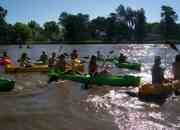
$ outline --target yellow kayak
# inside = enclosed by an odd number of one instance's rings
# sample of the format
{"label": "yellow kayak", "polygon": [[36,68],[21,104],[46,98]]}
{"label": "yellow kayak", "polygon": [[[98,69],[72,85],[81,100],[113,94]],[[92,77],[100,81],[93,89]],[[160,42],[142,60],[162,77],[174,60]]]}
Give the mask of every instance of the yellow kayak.
{"label": "yellow kayak", "polygon": [[80,72],[83,73],[84,71],[84,65],[82,64],[77,63],[79,64],[66,64],[66,71],[70,71],[69,70]]}
{"label": "yellow kayak", "polygon": [[148,97],[150,98],[157,97],[165,97],[172,93],[174,89],[172,85],[173,84],[164,84],[158,85],[147,84],[143,85],[143,86],[139,88],[139,96],[142,97],[146,97],[144,98]]}
{"label": "yellow kayak", "polygon": [[[40,65],[34,64],[30,67],[19,67],[12,65],[6,65],[5,68],[5,72],[8,73],[12,73],[19,72],[17,73],[22,72],[48,72],[48,65]],[[74,65],[70,64],[67,64],[66,67],[66,71],[72,70],[73,71],[77,71],[83,73],[84,71],[84,65],[82,64],[72,64]]]}
{"label": "yellow kayak", "polygon": [[5,68],[5,72],[9,72],[13,73],[18,72],[48,72],[48,65],[36,65],[34,64],[30,67],[18,67],[14,65],[6,65]]}

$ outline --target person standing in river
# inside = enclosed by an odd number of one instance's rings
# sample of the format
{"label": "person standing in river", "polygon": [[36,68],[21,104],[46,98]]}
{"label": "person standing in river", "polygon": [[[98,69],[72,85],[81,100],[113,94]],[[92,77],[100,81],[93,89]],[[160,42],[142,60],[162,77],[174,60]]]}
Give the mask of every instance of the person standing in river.
{"label": "person standing in river", "polygon": [[175,62],[173,64],[173,69],[174,79],[176,80],[180,80],[180,54],[178,54],[177,56],[176,54]]}
{"label": "person standing in river", "polygon": [[97,58],[96,56],[92,56],[90,60],[88,70],[91,77],[94,77],[98,72],[98,66],[96,62]]}
{"label": "person standing in river", "polygon": [[163,82],[164,78],[164,69],[160,66],[161,64],[161,57],[159,56],[155,56],[153,68],[152,66],[152,84],[161,84]]}

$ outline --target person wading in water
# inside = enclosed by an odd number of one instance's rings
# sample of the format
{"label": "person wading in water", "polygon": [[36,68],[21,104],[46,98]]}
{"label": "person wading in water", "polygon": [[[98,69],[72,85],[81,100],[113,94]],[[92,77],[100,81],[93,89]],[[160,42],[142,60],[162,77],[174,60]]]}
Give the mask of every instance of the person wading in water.
{"label": "person wading in water", "polygon": [[161,84],[163,82],[164,78],[164,69],[160,66],[161,64],[161,57],[159,56],[155,56],[153,68],[152,66],[152,84]]}

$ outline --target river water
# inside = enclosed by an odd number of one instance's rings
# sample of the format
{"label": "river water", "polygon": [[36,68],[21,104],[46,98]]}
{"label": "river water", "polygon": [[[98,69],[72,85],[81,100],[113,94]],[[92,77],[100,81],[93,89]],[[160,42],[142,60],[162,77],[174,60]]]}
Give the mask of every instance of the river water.
{"label": "river water", "polygon": [[[176,130],[180,129],[180,97],[174,95],[168,98],[164,104],[158,104],[150,102],[144,102],[135,97],[131,97],[123,92],[129,90],[134,91],[138,88],[115,88],[107,86],[102,87],[94,86],[88,90],[84,90],[81,88],[82,84],[69,81],[60,81],[47,84],[48,78],[46,73],[11,74],[5,74],[1,66],[1,72],[3,76],[16,80],[15,93],[0,93],[0,100],[1,104],[0,111],[0,130],[103,130]],[[52,52],[63,53],[70,53],[73,49],[77,49],[82,57],[96,54],[96,50],[100,50],[102,54],[112,56],[117,55],[121,52],[128,56],[128,60],[135,62],[139,62],[143,64],[142,72],[131,71],[124,69],[119,69],[112,65],[111,72],[114,74],[129,74],[142,76],[142,84],[146,82],[151,82],[151,74],[150,70],[153,63],[153,57],[158,54],[162,59],[162,66],[166,68],[166,77],[172,77],[171,70],[171,65],[174,60],[174,57],[177,53],[167,46],[161,45],[153,45],[148,44],[144,45],[31,45],[31,49],[26,47],[20,48],[17,46],[12,45],[8,46],[0,46],[0,52],[7,51],[10,57],[12,57],[14,63],[17,63],[17,60],[22,52],[27,52],[34,62],[38,58],[42,51],[46,51],[50,56]],[[88,63],[88,59],[83,59],[81,60],[86,60]],[[114,53],[110,54],[113,49]]]}

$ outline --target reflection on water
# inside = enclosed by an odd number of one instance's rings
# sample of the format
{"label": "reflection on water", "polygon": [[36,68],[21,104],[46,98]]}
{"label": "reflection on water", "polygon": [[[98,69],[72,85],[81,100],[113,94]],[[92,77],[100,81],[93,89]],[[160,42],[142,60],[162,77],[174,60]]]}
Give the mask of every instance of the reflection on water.
{"label": "reflection on water", "polygon": [[[9,130],[13,128],[13,130],[56,130],[62,129],[67,130],[118,130],[173,130],[180,129],[180,109],[179,111],[180,103],[179,104],[180,98],[172,96],[162,105],[159,105],[152,103],[141,102],[138,98],[132,97],[124,93],[126,90],[137,91],[137,88],[123,88],[99,87],[95,86],[91,89],[86,91],[81,89],[82,84],[68,81],[60,81],[57,83],[47,84],[48,76],[44,73],[13,74],[13,75],[1,73],[6,77],[16,80],[16,91],[23,94],[11,96],[5,95],[0,95],[0,103],[1,101],[0,114],[0,129],[5,130]],[[102,54],[112,56],[117,55],[121,52],[128,56],[128,61],[139,62],[143,64],[142,73],[125,69],[118,69],[113,64],[112,73],[115,74],[129,74],[142,76],[144,82],[151,82],[151,72],[150,70],[153,63],[153,58],[156,54],[161,56],[163,65],[166,69],[166,77],[171,77],[171,65],[177,52],[163,45],[33,45],[30,49],[24,48],[20,49],[16,46],[1,46],[0,51],[8,51],[8,53],[12,58],[14,63],[17,63],[17,60],[21,53],[25,51],[29,54],[33,61],[35,61],[44,49],[49,55],[54,51],[58,53],[62,53],[65,52],[70,53],[74,48],[77,49],[82,57],[95,54],[97,50],[101,50]],[[26,92],[36,92],[36,94],[30,95],[26,95]],[[112,50],[114,50],[113,54],[108,53]],[[3,68],[0,69],[3,73]]]}
{"label": "reflection on water", "polygon": [[[174,119],[170,120],[169,119],[170,116],[172,119],[175,113],[172,111],[175,106],[170,107],[171,111],[168,118],[163,117],[168,113],[168,111],[160,110],[167,105],[169,104],[165,104],[162,106],[155,104],[151,103],[147,103],[139,101],[138,98],[134,98],[130,97],[121,91],[110,90],[110,91],[102,96],[94,95],[89,95],[89,96],[86,101],[91,103],[95,106],[97,111],[104,109],[110,113],[114,118],[114,121],[118,126],[120,130],[125,130],[123,129],[132,130],[163,130],[161,129],[169,130],[178,129],[180,124],[178,119],[176,119],[178,122],[174,123]],[[180,112],[179,110],[175,112]]]}

